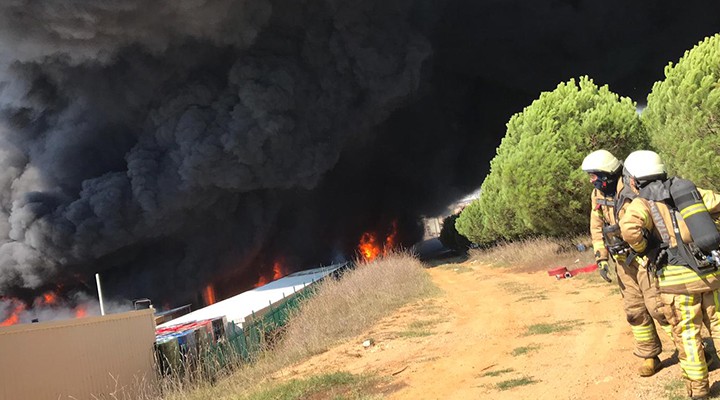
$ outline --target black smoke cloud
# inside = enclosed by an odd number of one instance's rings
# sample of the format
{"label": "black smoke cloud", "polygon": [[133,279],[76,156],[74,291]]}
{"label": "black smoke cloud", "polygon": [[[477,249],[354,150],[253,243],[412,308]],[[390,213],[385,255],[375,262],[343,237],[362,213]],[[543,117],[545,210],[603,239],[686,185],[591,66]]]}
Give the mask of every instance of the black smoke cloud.
{"label": "black smoke cloud", "polygon": [[118,297],[148,296],[162,302],[192,301],[199,288],[210,282],[232,291],[251,284],[278,259],[295,270],[349,255],[363,230],[384,230],[397,218],[403,243],[412,244],[419,236],[418,216],[438,213],[450,200],[479,186],[510,115],[528,105],[541,91],[584,73],[641,102],[665,64],[720,27],[719,5],[645,2],[412,0],[386,1],[242,1],[216,0],[91,2],[78,0],[64,3],[15,1],[0,6],[0,293],[27,297],[51,287],[90,286],[92,272],[103,271],[110,293]]}

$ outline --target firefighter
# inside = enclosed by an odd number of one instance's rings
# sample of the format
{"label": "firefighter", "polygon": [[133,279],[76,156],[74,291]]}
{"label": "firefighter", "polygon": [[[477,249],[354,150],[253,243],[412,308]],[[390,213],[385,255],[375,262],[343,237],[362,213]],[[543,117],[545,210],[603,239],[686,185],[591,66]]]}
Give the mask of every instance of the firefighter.
{"label": "firefighter", "polygon": [[[697,244],[712,243],[707,251],[720,244],[720,236],[713,220],[720,212],[720,196],[713,192],[695,188],[691,182],[677,178],[668,179],[665,168],[659,156],[651,151],[637,151],[630,154],[625,161],[625,172],[631,185],[639,191],[639,195],[633,200],[620,220],[622,235],[625,240],[637,254],[646,255],[649,261],[648,268],[653,272],[652,276],[659,288],[665,316],[670,322],[689,396],[693,399],[706,399],[709,393],[708,368],[700,332],[703,322],[708,328],[716,344],[720,342],[720,320],[717,307],[720,284],[719,262],[713,262],[711,256],[703,254]],[[696,219],[707,223],[698,225]]]}
{"label": "firefighter", "polygon": [[644,360],[638,369],[641,377],[653,376],[660,368],[660,360],[658,356],[662,350],[662,344],[658,336],[653,318],[668,335],[672,337],[671,328],[663,313],[658,291],[648,278],[645,267],[640,258],[635,258],[626,263],[630,247],[622,238],[618,222],[627,207],[636,195],[629,186],[623,184],[622,175],[622,163],[607,150],[597,150],[586,157],[583,161],[581,168],[589,174],[590,180],[595,187],[592,193],[592,207],[590,215],[590,230],[592,242],[599,273],[606,281],[610,282],[608,261],[611,255],[615,265],[617,277],[623,300],[623,307],[632,331],[635,343],[634,354]]}

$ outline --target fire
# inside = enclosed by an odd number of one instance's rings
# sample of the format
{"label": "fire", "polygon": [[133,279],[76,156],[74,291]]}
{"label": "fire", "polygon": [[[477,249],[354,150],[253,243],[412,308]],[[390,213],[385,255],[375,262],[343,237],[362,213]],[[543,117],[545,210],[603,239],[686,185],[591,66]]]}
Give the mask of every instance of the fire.
{"label": "fire", "polygon": [[397,222],[398,221],[394,220],[389,231],[381,243],[378,239],[378,235],[374,232],[364,232],[361,237],[358,247],[358,250],[360,254],[366,262],[372,261],[381,254],[386,255],[397,246],[397,237],[398,233]]}
{"label": "fire", "polygon": [[284,257],[281,257],[273,263],[272,270],[272,275],[270,275],[269,271],[260,276],[258,280],[253,287],[256,288],[267,284],[278,279],[282,278],[288,274],[287,269],[283,265],[284,261]]}
{"label": "fire", "polygon": [[371,261],[377,257],[381,252],[380,246],[375,235],[370,232],[364,232],[360,239],[360,243],[358,247],[360,253],[366,261]]}
{"label": "fire", "polygon": [[[60,318],[67,315],[67,312],[73,312],[76,318],[82,318],[88,316],[88,306],[82,304],[74,307],[54,292],[46,292],[36,297],[33,301],[32,305],[26,305],[26,303],[17,298],[0,296],[0,300],[9,306],[9,314],[0,318],[6,318],[0,321],[0,327],[15,325],[21,322],[21,320],[28,320],[34,316],[35,312],[45,312],[49,320]],[[53,311],[54,318],[50,315],[49,311]]]}
{"label": "fire", "polygon": [[286,275],[286,273],[280,261],[275,261],[274,265],[273,266],[273,272],[274,274],[272,280],[276,280],[281,278]]}
{"label": "fire", "polygon": [[51,292],[46,292],[48,293],[43,294],[42,298],[44,303],[45,304],[49,305],[54,304],[57,302],[57,295]]}
{"label": "fire", "polygon": [[212,285],[208,284],[205,288],[203,292],[203,298],[205,302],[206,305],[210,305],[215,303],[216,301],[215,293],[214,289]]}
{"label": "fire", "polygon": [[384,255],[387,255],[390,251],[396,247],[397,243],[397,237],[398,231],[397,224],[397,220],[393,220],[389,234],[386,236],[385,241],[383,252]]}
{"label": "fire", "polygon": [[75,311],[75,317],[78,318],[82,318],[86,316],[87,314],[87,309],[86,307],[81,305],[82,306],[78,306]]}
{"label": "fire", "polygon": [[265,285],[269,282],[267,278],[263,276],[260,276],[258,280],[253,287],[255,288],[260,287]]}
{"label": "fire", "polygon": [[20,314],[25,310],[25,305],[22,303],[17,303],[11,312],[9,317],[4,320],[0,322],[0,326],[9,326],[14,325],[18,323],[20,318]]}

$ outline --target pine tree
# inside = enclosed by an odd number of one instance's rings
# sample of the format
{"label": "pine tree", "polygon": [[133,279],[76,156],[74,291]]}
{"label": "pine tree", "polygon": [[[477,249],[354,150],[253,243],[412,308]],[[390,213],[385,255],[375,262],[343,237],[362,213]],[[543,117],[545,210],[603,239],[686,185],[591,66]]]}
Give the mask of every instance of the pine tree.
{"label": "pine tree", "polygon": [[652,143],[663,159],[670,173],[692,180],[699,186],[720,191],[720,165],[718,157],[720,153],[720,34],[707,38],[685,53],[675,66],[672,62],[665,68],[665,80],[654,84],[652,91],[648,97],[648,103],[642,117]]}
{"label": "pine tree", "polygon": [[587,231],[591,188],[586,173],[579,168],[584,157],[594,150],[605,149],[622,159],[631,151],[647,147],[648,140],[636,111],[635,103],[628,98],[621,98],[606,86],[598,87],[589,77],[581,77],[577,82],[573,79],[566,83],[561,83],[551,92],[546,92],[521,112],[513,116],[507,124],[507,131],[491,164],[491,171],[483,183],[480,198],[464,210],[456,223],[458,232],[476,242],[491,242],[498,239],[512,239],[535,235],[564,236]]}

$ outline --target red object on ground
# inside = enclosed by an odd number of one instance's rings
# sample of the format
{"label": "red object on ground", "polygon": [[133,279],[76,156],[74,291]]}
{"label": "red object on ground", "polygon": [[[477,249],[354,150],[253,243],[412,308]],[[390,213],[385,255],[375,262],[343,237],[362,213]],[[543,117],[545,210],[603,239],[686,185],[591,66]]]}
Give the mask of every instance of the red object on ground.
{"label": "red object on ground", "polygon": [[569,271],[566,267],[558,267],[547,271],[549,276],[555,276],[557,280],[561,279],[573,277],[581,273],[591,272],[597,270],[598,268],[597,264],[592,264],[581,268],[577,268]]}
{"label": "red object on ground", "polygon": [[590,272],[595,271],[599,268],[597,264],[591,264],[585,267],[574,269],[575,270],[570,270],[570,273],[574,276],[580,273]]}
{"label": "red object on ground", "polygon": [[566,267],[558,267],[547,271],[548,275],[556,277],[556,279],[563,279],[568,271]]}

